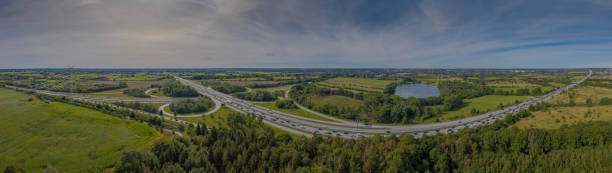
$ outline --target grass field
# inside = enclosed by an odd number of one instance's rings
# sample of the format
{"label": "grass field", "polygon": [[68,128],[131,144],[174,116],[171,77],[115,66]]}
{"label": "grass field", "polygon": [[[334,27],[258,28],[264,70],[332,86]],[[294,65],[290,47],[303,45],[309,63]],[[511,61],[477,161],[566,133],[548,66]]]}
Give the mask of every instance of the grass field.
{"label": "grass field", "polygon": [[335,105],[341,107],[346,107],[356,109],[361,105],[363,104],[363,101],[344,96],[341,96],[333,95],[331,96],[315,96],[310,98],[310,101],[315,104],[330,105]]}
{"label": "grass field", "polygon": [[287,113],[291,114],[308,118],[310,118],[325,121],[336,122],[338,121],[336,121],[319,116],[305,111],[300,109],[283,109],[276,107],[276,106],[274,102],[254,102],[254,104],[265,107],[271,109]]}
{"label": "grass field", "polygon": [[388,85],[394,82],[395,81],[389,80],[379,80],[360,78],[333,78],[325,81],[328,83],[342,85],[352,86],[356,86],[369,88],[382,89],[387,85]]}
{"label": "grass field", "polygon": [[435,122],[436,119],[442,121],[446,120],[450,120],[468,117],[473,116],[471,112],[473,108],[477,110],[481,113],[478,114],[483,114],[487,112],[493,111],[498,109],[499,104],[502,104],[506,106],[514,105],[515,101],[517,100],[521,102],[527,100],[527,96],[510,96],[490,95],[479,97],[478,98],[468,99],[464,100],[464,106],[459,109],[452,111],[443,112],[441,115],[424,120],[421,122]]}
{"label": "grass field", "polygon": [[523,81],[517,80],[519,81],[514,80],[516,81],[501,81],[489,82],[486,84],[487,86],[505,88],[524,88],[539,87],[540,85],[530,83]]}
{"label": "grass field", "polygon": [[31,96],[15,91],[0,88],[0,108],[3,112],[0,116],[0,126],[3,130],[0,134],[0,169],[4,169],[8,164],[16,164],[28,169],[28,172],[43,172],[49,164],[60,172],[88,172],[91,168],[99,169],[112,166],[121,156],[123,151],[138,150],[146,150],[156,141],[160,139],[160,133],[147,125],[133,121],[122,119],[89,109],[56,102],[47,103],[35,99],[28,101]]}
{"label": "grass field", "polygon": [[608,121],[612,120],[612,106],[595,106],[591,107],[583,106],[576,106],[574,107],[557,107],[549,108],[549,110],[543,111],[533,112],[533,115],[522,119],[512,126],[514,126],[521,128],[530,128],[553,129],[558,128],[565,124],[570,125],[575,124],[580,122],[597,121]]}

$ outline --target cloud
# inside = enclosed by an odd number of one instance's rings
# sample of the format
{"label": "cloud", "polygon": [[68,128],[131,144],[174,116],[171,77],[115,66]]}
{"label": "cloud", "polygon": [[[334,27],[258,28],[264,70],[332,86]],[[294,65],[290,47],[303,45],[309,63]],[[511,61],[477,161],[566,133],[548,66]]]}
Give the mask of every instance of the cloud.
{"label": "cloud", "polygon": [[[299,1],[295,0],[255,0],[251,1],[229,0],[61,0],[47,1],[25,0],[7,0],[0,2],[0,52],[1,68],[40,67],[64,67],[73,65],[79,67],[341,67],[439,67],[443,66],[462,67],[482,66],[493,67],[548,66],[544,61],[555,58],[567,60],[554,64],[558,66],[572,66],[576,63],[591,64],[612,64],[612,60],[600,58],[610,56],[608,51],[595,51],[610,43],[599,41],[612,39],[611,26],[612,13],[604,1],[593,0],[589,2],[574,0],[560,2],[551,0],[535,1],[470,0],[466,1],[445,0],[397,1],[341,0],[336,1],[320,0]],[[524,59],[542,59],[525,63]]]}

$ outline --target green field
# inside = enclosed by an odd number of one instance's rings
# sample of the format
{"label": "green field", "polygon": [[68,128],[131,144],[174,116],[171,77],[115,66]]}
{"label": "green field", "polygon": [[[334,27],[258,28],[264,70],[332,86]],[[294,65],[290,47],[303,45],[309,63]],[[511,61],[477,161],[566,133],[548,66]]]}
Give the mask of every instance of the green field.
{"label": "green field", "polygon": [[95,168],[99,173],[102,168],[110,167],[119,159],[124,151],[137,150],[146,150],[156,141],[160,138],[160,133],[147,125],[134,121],[121,119],[113,116],[89,109],[56,102],[46,103],[36,99],[28,101],[31,96],[11,90],[0,88],[0,109],[4,111],[0,116],[0,125],[2,129],[0,136],[0,170],[9,165],[18,165],[25,168],[30,172],[43,172],[49,164],[60,172],[86,172]]}
{"label": "green field", "polygon": [[332,95],[330,96],[314,96],[310,98],[310,101],[315,104],[320,105],[335,105],[339,107],[346,107],[355,109],[359,108],[359,106],[363,104],[363,101],[344,96]]}
{"label": "green field", "polygon": [[275,103],[273,102],[254,102],[254,104],[265,107],[271,109],[287,113],[291,114],[308,118],[320,120],[325,121],[336,122],[338,121],[336,121],[319,116],[305,111],[300,109],[283,109],[276,107]]}
{"label": "green field", "polygon": [[424,120],[421,122],[435,122],[436,119],[441,121],[450,120],[468,117],[473,116],[471,112],[473,108],[477,110],[481,113],[478,114],[483,114],[487,112],[493,111],[498,109],[499,104],[502,104],[506,106],[514,105],[515,101],[517,100],[521,102],[527,100],[527,96],[510,96],[490,95],[479,97],[478,98],[468,99],[464,100],[464,106],[456,110],[452,111],[443,112],[441,115]]}
{"label": "green field", "polygon": [[369,88],[377,88],[381,89],[390,84],[394,82],[395,81],[389,80],[379,80],[360,78],[333,78],[326,81],[329,83],[345,85],[358,86]]}

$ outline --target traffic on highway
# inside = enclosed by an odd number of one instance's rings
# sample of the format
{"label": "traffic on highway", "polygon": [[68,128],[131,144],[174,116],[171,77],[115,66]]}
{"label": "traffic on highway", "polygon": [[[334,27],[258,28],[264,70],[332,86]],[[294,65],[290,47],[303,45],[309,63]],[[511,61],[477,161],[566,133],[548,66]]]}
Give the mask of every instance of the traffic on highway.
{"label": "traffic on highway", "polygon": [[230,108],[243,113],[250,113],[259,117],[267,124],[289,128],[301,133],[296,134],[319,134],[344,138],[363,138],[378,134],[382,135],[401,134],[409,133],[417,137],[425,135],[433,135],[439,133],[451,133],[459,131],[466,128],[473,128],[492,123],[496,120],[502,119],[509,114],[514,114],[526,109],[530,106],[545,101],[570,89],[583,82],[592,75],[592,71],[589,71],[588,75],[583,78],[568,85],[541,96],[534,98],[522,103],[493,112],[458,120],[429,124],[407,125],[368,125],[350,122],[332,122],[313,119],[290,114],[270,109],[253,104],[249,102],[195,83],[191,81],[175,76],[175,78],[184,84],[196,89],[200,94],[223,103]]}

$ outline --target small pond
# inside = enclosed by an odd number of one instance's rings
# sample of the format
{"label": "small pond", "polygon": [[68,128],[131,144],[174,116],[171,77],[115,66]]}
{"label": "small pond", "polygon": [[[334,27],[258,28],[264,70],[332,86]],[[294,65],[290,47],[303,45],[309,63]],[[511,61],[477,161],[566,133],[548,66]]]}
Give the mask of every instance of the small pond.
{"label": "small pond", "polygon": [[395,95],[397,95],[403,98],[415,97],[418,98],[425,98],[433,96],[439,96],[440,92],[437,86],[433,85],[421,84],[405,84],[398,86],[395,90]]}

